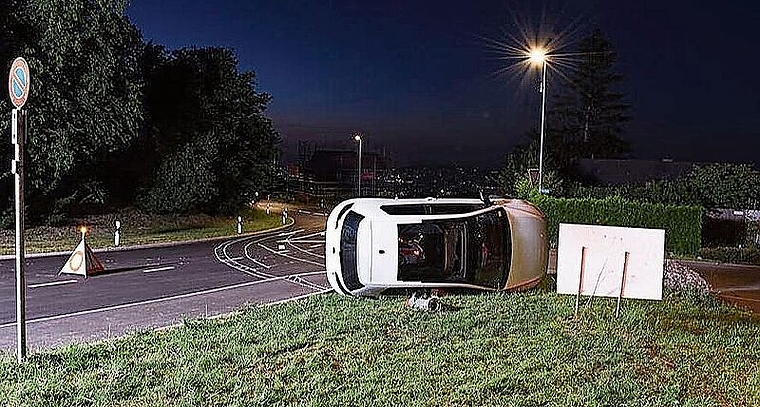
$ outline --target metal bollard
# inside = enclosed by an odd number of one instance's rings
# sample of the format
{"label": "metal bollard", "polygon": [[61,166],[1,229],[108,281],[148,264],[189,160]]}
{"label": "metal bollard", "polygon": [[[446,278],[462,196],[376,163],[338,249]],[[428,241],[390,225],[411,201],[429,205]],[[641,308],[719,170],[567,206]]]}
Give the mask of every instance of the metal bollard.
{"label": "metal bollard", "polygon": [[114,246],[119,246],[120,244],[120,234],[121,222],[118,220],[115,221],[114,241]]}

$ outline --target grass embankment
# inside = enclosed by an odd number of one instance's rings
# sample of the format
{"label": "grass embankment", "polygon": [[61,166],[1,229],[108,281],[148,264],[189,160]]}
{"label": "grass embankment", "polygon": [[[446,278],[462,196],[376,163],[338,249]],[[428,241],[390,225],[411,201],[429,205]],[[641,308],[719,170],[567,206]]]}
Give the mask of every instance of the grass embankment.
{"label": "grass embankment", "polygon": [[[213,217],[205,215],[182,216],[178,215],[151,215],[132,210],[126,210],[115,214],[91,216],[81,219],[72,219],[67,226],[55,227],[44,226],[27,229],[25,235],[25,247],[27,253],[70,251],[78,244],[80,237],[79,227],[85,224],[88,228],[88,244],[94,249],[114,247],[115,220],[121,221],[120,245],[124,246],[181,241],[235,235],[237,222],[236,217]],[[268,215],[262,210],[247,209],[240,214],[244,219],[243,232],[249,232],[281,226],[282,222],[279,212]],[[15,254],[15,230],[1,230],[0,254]]]}
{"label": "grass embankment", "polygon": [[575,321],[573,314],[574,297],[536,291],[518,294],[459,295],[446,297],[445,302],[460,309],[438,313],[426,313],[405,308],[401,297],[386,297],[379,300],[361,300],[329,294],[283,305],[248,309],[227,319],[187,321],[182,327],[165,331],[139,333],[126,338],[93,345],[74,346],[33,356],[21,367],[8,355],[0,363],[0,404],[32,406],[67,405],[122,406],[164,405],[231,406],[311,405],[360,406],[382,405],[647,406],[760,406],[760,318],[720,304],[706,295],[669,295],[663,302],[624,301],[621,319],[614,319],[614,299],[596,299]]}

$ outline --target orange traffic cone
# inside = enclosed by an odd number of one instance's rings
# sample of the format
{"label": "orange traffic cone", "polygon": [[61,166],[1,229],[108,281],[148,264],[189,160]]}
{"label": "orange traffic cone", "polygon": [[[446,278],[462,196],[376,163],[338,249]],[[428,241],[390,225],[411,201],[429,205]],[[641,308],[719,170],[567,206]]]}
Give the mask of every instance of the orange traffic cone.
{"label": "orange traffic cone", "polygon": [[82,227],[82,238],[80,242],[59,272],[59,275],[63,273],[81,275],[85,277],[89,275],[96,274],[103,271],[104,267],[86,242],[85,236],[86,234],[86,228]]}

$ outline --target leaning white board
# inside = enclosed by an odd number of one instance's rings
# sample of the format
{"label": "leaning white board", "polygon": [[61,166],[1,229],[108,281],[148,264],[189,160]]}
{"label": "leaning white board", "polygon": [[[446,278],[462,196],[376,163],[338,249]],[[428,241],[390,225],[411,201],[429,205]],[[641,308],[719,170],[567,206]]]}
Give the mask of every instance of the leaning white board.
{"label": "leaning white board", "polygon": [[[622,298],[661,300],[664,263],[664,251],[665,231],[661,229],[651,229],[571,224],[560,224],[559,233],[557,275],[557,293],[577,295],[580,289],[582,295],[618,297],[622,286]],[[581,283],[581,261],[584,246],[585,248],[585,264],[583,268],[583,278]],[[626,252],[629,253],[625,277],[623,273]]]}

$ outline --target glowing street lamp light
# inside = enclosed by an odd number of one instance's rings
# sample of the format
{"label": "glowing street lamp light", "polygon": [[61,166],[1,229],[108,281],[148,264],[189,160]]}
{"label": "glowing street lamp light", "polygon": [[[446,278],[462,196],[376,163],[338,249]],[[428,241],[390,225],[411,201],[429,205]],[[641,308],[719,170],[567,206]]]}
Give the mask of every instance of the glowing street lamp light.
{"label": "glowing street lamp light", "polygon": [[358,142],[358,149],[357,184],[357,196],[361,198],[361,166],[362,144],[362,138],[360,133],[356,133],[353,138],[354,141]]}
{"label": "glowing street lamp light", "polygon": [[530,52],[529,56],[532,63],[536,64],[536,65],[544,63],[546,60],[546,52],[542,49],[535,49]]}
{"label": "glowing street lamp light", "polygon": [[547,57],[545,49],[538,48],[530,51],[528,56],[532,64],[541,66],[542,72],[542,78],[540,90],[542,94],[541,113],[540,141],[539,160],[539,174],[538,189],[541,194],[543,191],[543,187],[542,183],[543,179],[543,147],[544,143],[545,121],[546,88]]}

